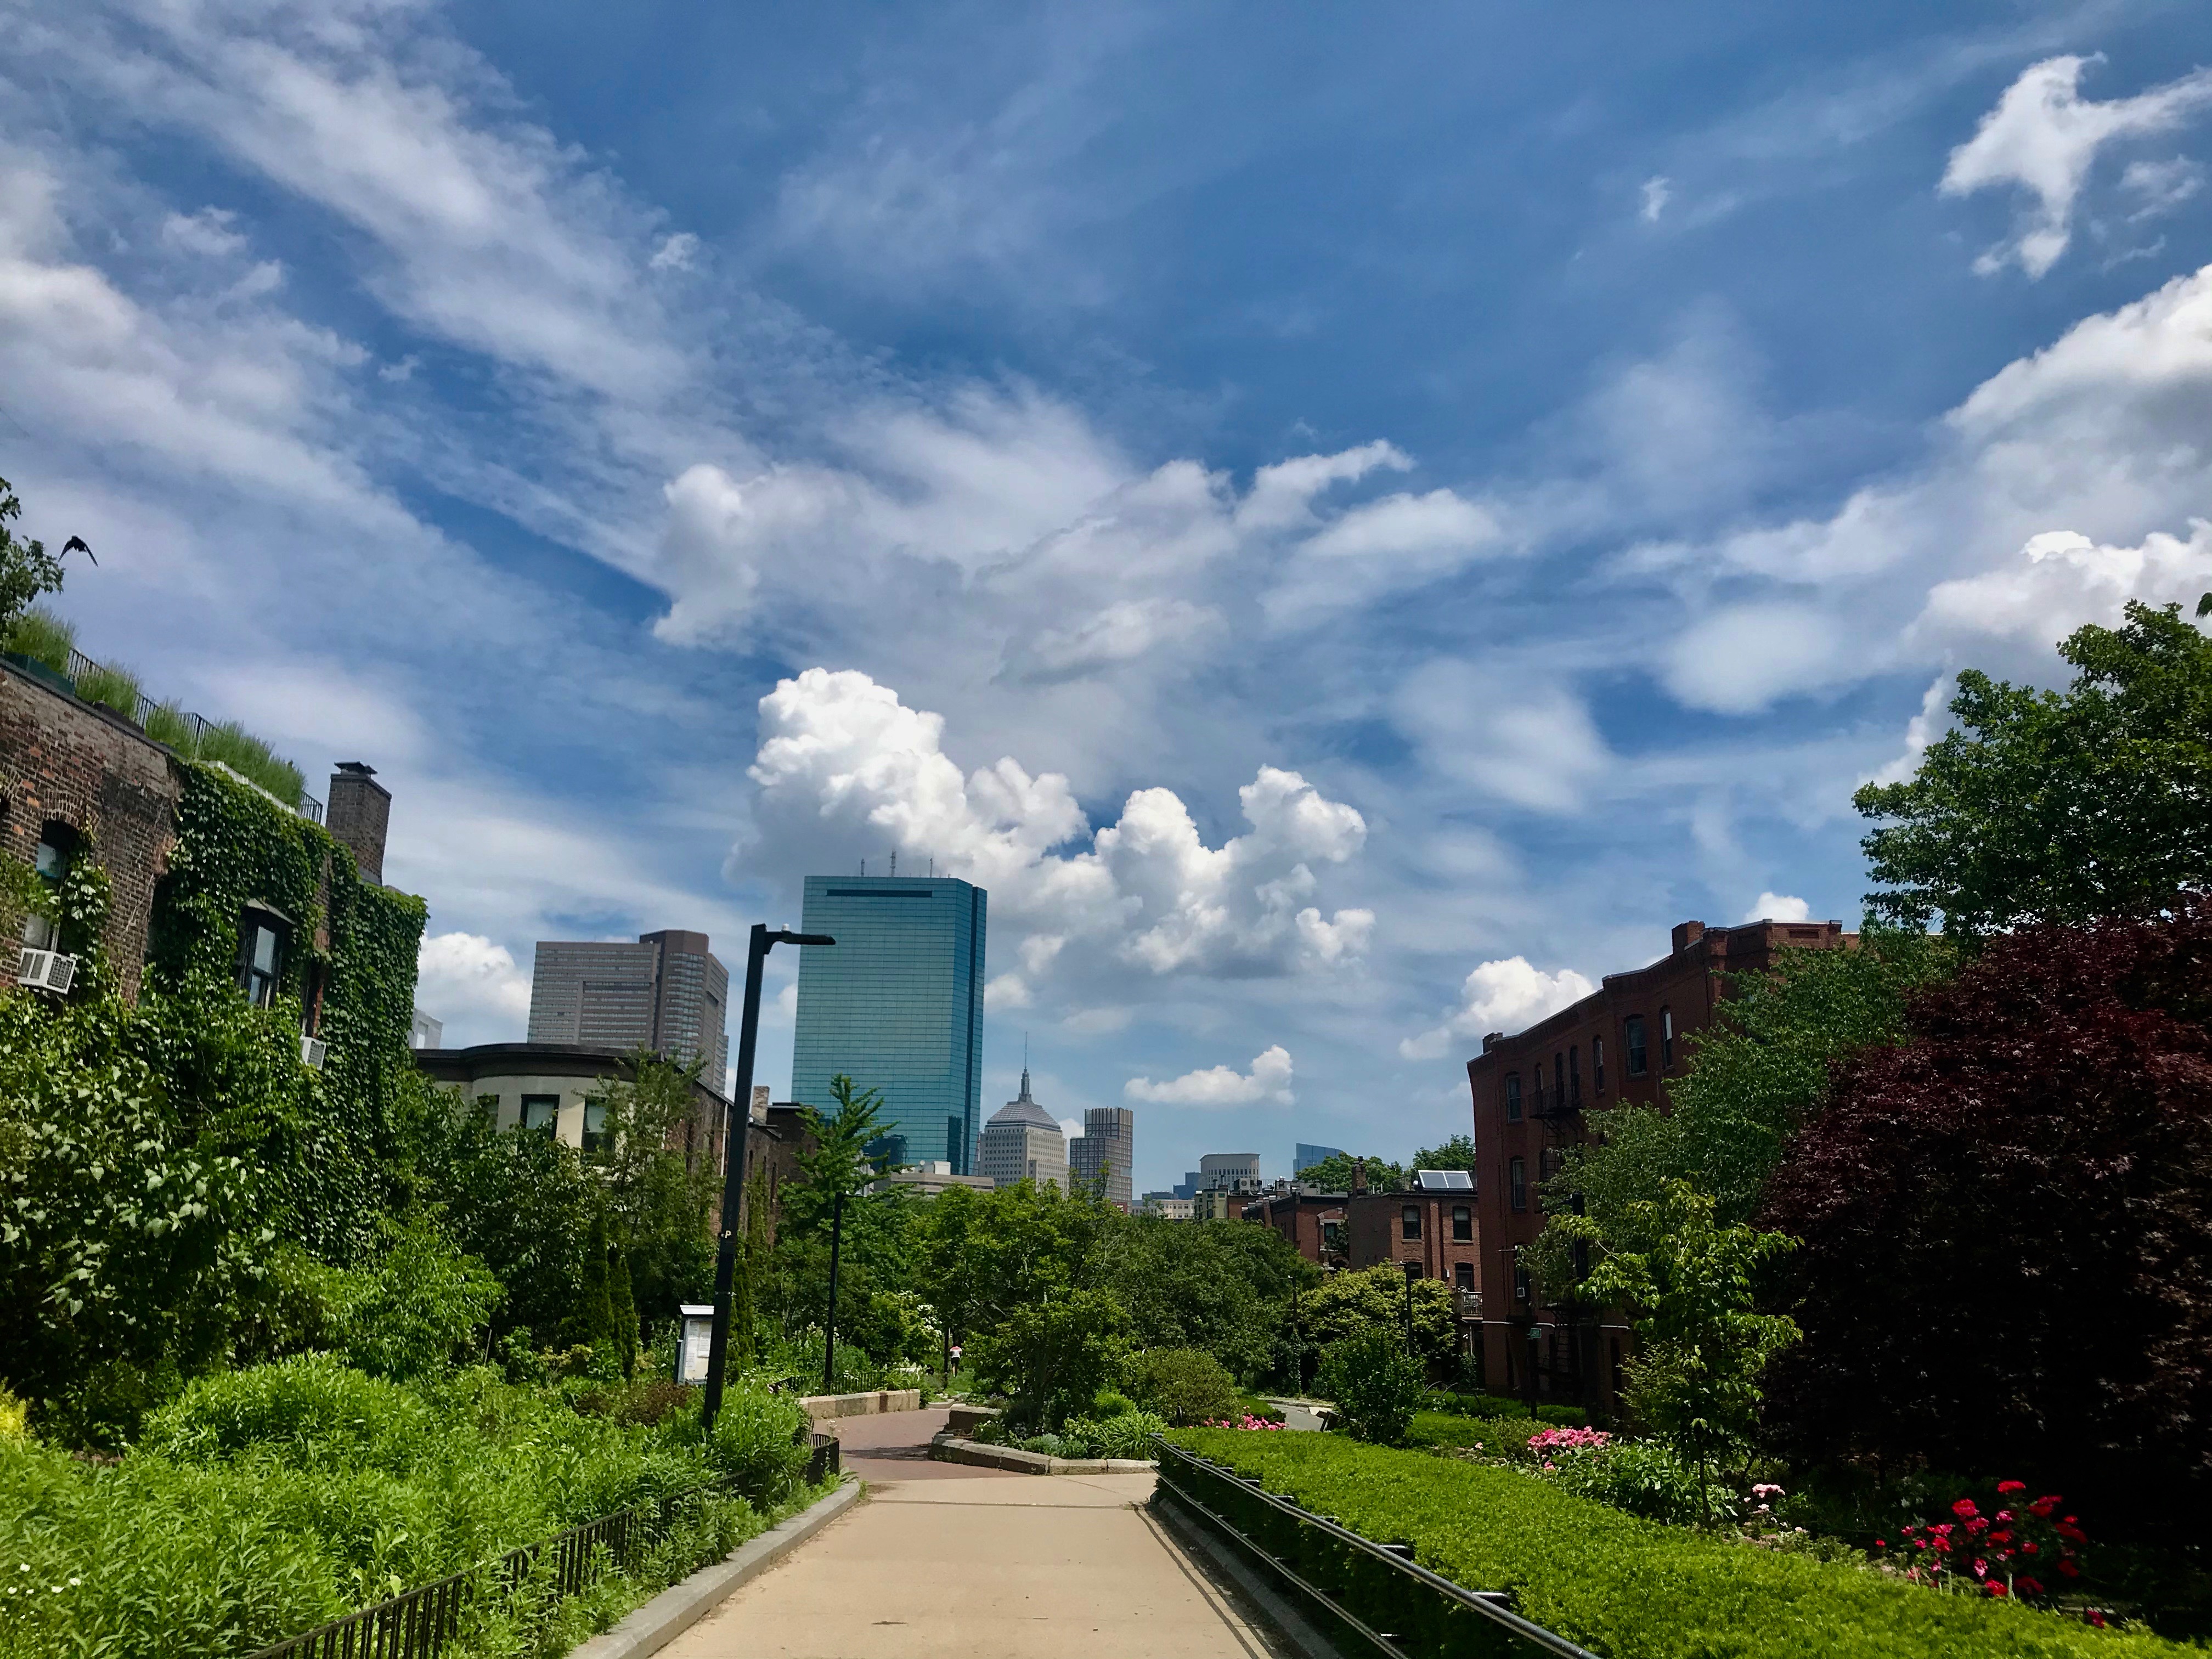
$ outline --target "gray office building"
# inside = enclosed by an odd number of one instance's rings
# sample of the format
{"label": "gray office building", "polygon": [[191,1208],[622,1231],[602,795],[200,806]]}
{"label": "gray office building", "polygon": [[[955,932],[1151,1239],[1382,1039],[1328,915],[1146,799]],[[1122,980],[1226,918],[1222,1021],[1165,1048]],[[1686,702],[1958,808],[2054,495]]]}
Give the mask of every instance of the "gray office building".
{"label": "gray office building", "polygon": [[871,1150],[901,1164],[943,1160],[959,1176],[977,1173],[988,900],[986,890],[952,878],[808,877],[804,888],[802,929],[834,937],[836,945],[801,948],[791,1097],[822,1109],[832,1104],[830,1081],[840,1073],[882,1092],[889,1133]]}
{"label": "gray office building", "polygon": [[641,936],[637,941],[539,941],[536,946],[527,1040],[533,1043],[566,1043],[618,1051],[645,1048],[684,1063],[703,1058],[701,1081],[720,1094],[726,1086],[728,1040],[726,1032],[727,970],[710,951],[708,934],[680,930],[665,930]]}
{"label": "gray office building", "polygon": [[1311,1165],[1321,1163],[1330,1158],[1345,1156],[1344,1148],[1297,1142],[1293,1162],[1293,1176],[1300,1175]]}
{"label": "gray office building", "polygon": [[1085,1109],[1083,1133],[1068,1145],[1070,1181],[1091,1182],[1104,1176],[1104,1197],[1127,1212],[1133,1200],[1133,1112],[1127,1108],[1093,1108]]}

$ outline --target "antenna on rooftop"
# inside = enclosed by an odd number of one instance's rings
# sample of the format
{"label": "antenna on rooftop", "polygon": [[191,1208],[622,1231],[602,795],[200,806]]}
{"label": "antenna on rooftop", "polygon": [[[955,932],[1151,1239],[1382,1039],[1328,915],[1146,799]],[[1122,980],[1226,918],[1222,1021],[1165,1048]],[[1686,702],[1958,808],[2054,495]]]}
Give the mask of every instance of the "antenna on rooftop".
{"label": "antenna on rooftop", "polygon": [[890,854],[890,874],[895,879],[896,872],[896,854],[895,850]]}
{"label": "antenna on rooftop", "polygon": [[864,879],[866,876],[866,860],[863,857],[860,861],[860,874]]}

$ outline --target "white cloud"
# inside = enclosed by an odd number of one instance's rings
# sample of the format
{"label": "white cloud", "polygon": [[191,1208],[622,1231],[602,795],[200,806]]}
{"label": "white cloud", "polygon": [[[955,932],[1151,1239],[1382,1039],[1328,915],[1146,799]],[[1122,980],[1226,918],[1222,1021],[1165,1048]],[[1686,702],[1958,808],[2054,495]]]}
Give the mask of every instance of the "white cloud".
{"label": "white cloud", "polygon": [[1408,673],[1394,700],[1393,720],[1401,730],[1419,744],[1425,763],[1439,776],[1462,780],[1513,805],[1553,813],[1575,811],[1606,773],[1613,760],[1584,704],[1571,690],[1543,677],[1441,659]]}
{"label": "white cloud", "polygon": [[647,261],[648,269],[657,271],[689,270],[692,267],[700,246],[699,237],[690,233],[675,233],[663,239]]}
{"label": "white cloud", "polygon": [[1672,192],[1671,179],[1660,174],[1646,179],[1640,187],[1639,216],[1645,223],[1656,223],[1661,217],[1670,199]]}
{"label": "white cloud", "polygon": [[1790,691],[1820,687],[1850,671],[1849,641],[1838,634],[1833,617],[1811,603],[1780,602],[1724,606],[1688,626],[1669,646],[1663,659],[1662,678],[1671,694],[1686,705],[1727,713],[1748,713]]}
{"label": "white cloud", "polygon": [[1770,921],[1783,922],[1803,922],[1810,917],[1808,902],[1800,897],[1763,890],[1742,919],[1747,922]]}
{"label": "white cloud", "polygon": [[240,251],[247,245],[246,237],[231,228],[235,213],[210,206],[189,216],[171,214],[162,222],[161,236],[165,245],[210,258],[224,257]]}
{"label": "white cloud", "polygon": [[895,691],[856,672],[815,668],[781,683],[761,702],[761,746],[750,774],[762,790],[756,817],[761,840],[733,854],[733,864],[801,873],[896,850],[915,868],[927,860],[991,891],[994,939],[1012,939],[1018,965],[992,981],[1001,1006],[1023,1006],[1047,983],[1118,984],[1177,974],[1269,976],[1326,970],[1358,957],[1373,928],[1370,911],[1346,908],[1323,916],[1317,869],[1352,860],[1365,840],[1365,821],[1352,806],[1327,799],[1297,774],[1266,766],[1238,793],[1249,831],[1209,848],[1181,799],[1166,788],[1137,789],[1127,797],[1118,821],[1096,830],[1086,850],[1058,851],[1082,839],[1089,825],[1062,775],[1031,775],[1012,757],[963,776],[942,748],[943,717],[905,707]]}
{"label": "white cloud", "polygon": [[1993,637],[2046,644],[2087,622],[2118,626],[2130,599],[2154,604],[2179,603],[2191,611],[2197,596],[2212,584],[2212,521],[2192,520],[2188,541],[2155,532],[2136,548],[2101,545],[2073,531],[2050,531],[2028,538],[2015,564],[1940,584],[1932,588],[1913,632],[1929,640],[1959,644]]}
{"label": "white cloud", "polygon": [[2197,161],[2178,156],[2161,161],[2136,161],[2128,165],[2118,181],[2122,191],[2138,204],[2128,216],[2130,222],[2138,222],[2163,215],[2198,193],[2203,184],[2204,169]]}
{"label": "white cloud", "polygon": [[1590,994],[1597,987],[1571,968],[1547,975],[1518,955],[1481,963],[1468,974],[1463,985],[1462,1006],[1442,1025],[1400,1042],[1401,1056],[1409,1060],[1438,1060],[1449,1052],[1455,1041],[1476,1042],[1493,1030],[1510,1036]]}
{"label": "white cloud", "polygon": [[1079,1119],[1072,1117],[1057,1121],[1065,1140],[1072,1142],[1083,1135],[1083,1125]]}
{"label": "white cloud", "polygon": [[[510,951],[485,936],[460,932],[426,935],[420,947],[415,1002],[451,1028],[462,1028],[473,1041],[521,1041],[531,1004],[531,977],[517,964]],[[449,1040],[448,1046],[465,1046],[463,1042]]]}
{"label": "white cloud", "polygon": [[1352,507],[1307,538],[1296,550],[1278,587],[1265,600],[1270,620],[1285,624],[1307,623],[1396,591],[1414,588],[1457,570],[1474,558],[1507,550],[1504,530],[1492,510],[1446,488],[1416,495],[1402,492]]}
{"label": "white cloud", "polygon": [[1129,1079],[1124,1087],[1125,1097],[1133,1100],[1213,1109],[1233,1107],[1262,1102],[1286,1104],[1295,1100],[1291,1087],[1293,1067],[1291,1055],[1279,1045],[1272,1046],[1253,1059],[1249,1073],[1240,1073],[1224,1064],[1194,1071],[1160,1084],[1143,1076]]}
{"label": "white cloud", "polygon": [[2069,246],[2075,203],[2100,149],[2116,139],[2172,130],[2212,101],[2212,70],[2200,70],[2133,97],[2100,102],[2082,99],[2078,89],[2082,70],[2093,59],[2069,54],[2044,60],[2027,68],[1984,118],[1973,137],[1952,152],[1939,188],[1944,195],[1962,195],[1992,186],[2017,184],[2035,198],[2035,207],[2023,213],[2014,236],[1986,251],[1976,262],[1975,270],[1988,275],[2015,261],[2032,279],[2042,276]]}

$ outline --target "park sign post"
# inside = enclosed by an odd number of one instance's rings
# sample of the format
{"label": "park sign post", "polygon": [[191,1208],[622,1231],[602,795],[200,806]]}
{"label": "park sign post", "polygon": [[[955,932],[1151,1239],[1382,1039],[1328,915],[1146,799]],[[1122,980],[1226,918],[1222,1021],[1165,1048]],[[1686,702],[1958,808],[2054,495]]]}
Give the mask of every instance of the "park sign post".
{"label": "park sign post", "polygon": [[799,933],[757,923],[750,928],[737,1067],[727,1109],[729,1127],[725,1137],[725,1177],[720,1215],[710,1345],[702,1417],[702,1429],[712,1431],[720,1405],[727,1354],[739,1215],[745,1171],[745,1155],[764,963],[776,944],[828,946],[836,942],[830,935]]}

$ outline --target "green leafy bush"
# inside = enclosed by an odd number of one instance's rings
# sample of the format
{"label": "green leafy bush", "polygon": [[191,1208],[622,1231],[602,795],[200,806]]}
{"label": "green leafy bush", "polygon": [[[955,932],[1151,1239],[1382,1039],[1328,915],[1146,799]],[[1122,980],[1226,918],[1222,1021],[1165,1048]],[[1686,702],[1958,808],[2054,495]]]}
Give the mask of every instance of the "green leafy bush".
{"label": "green leafy bush", "polygon": [[1553,1426],[1589,1427],[1589,1413],[1583,1408],[1573,1407],[1539,1404],[1534,1410],[1534,1415],[1538,1421]]}
{"label": "green leafy bush", "polygon": [[1703,1517],[1708,1502],[1721,1509],[1728,1504],[1728,1498],[1703,1491],[1698,1473],[1666,1446],[1656,1441],[1625,1441],[1594,1449],[1576,1452],[1555,1459],[1546,1478],[1564,1490],[1637,1516],[1685,1525],[1697,1524]]}
{"label": "green leafy bush", "polygon": [[1071,1456],[1148,1460],[1156,1456],[1151,1437],[1168,1429],[1166,1420],[1153,1413],[1133,1410],[1104,1419],[1072,1416],[1064,1425],[1060,1438],[1079,1449],[1061,1454]]}
{"label": "green leafy bush", "polygon": [[1440,1412],[1415,1411],[1405,1442],[1411,1446],[1479,1449],[1486,1455],[1534,1462],[1528,1447],[1529,1438],[1547,1426],[1529,1417],[1473,1417]]}
{"label": "green leafy bush", "polygon": [[1177,1431],[1172,1438],[1370,1539],[1412,1544],[1420,1564],[1468,1589],[1510,1591],[1524,1617],[1613,1659],[1953,1659],[1960,1655],[2002,1655],[2013,1659],[2174,1659],[2202,1650],[2141,1633],[2109,1632],[1989,1600],[1942,1595],[1860,1566],[1750,1547],[1723,1537],[1640,1518],[1576,1496],[1517,1470],[1358,1444],[1341,1436]]}
{"label": "green leafy bush", "polygon": [[1327,1351],[1317,1382],[1324,1395],[1334,1402],[1341,1425],[1356,1439],[1393,1444],[1403,1443],[1424,1390],[1424,1371],[1419,1363],[1406,1353],[1401,1335],[1384,1329],[1368,1329],[1342,1339]]}
{"label": "green leafy bush", "polygon": [[[726,1390],[710,1438],[706,1441],[705,1453],[718,1473],[735,1479],[739,1491],[757,1505],[778,1502],[795,1488],[811,1455],[809,1437],[812,1421],[794,1397],[755,1388]],[[696,1434],[696,1413],[686,1419]]]}
{"label": "green leafy bush", "polygon": [[74,685],[77,696],[85,702],[105,707],[135,722],[142,690],[137,676],[118,666],[95,665],[76,678]]}
{"label": "green leafy bush", "polygon": [[76,647],[76,631],[74,624],[44,605],[32,605],[9,623],[4,637],[4,648],[9,653],[33,659],[64,676],[69,672],[71,653]]}
{"label": "green leafy bush", "polygon": [[1135,1402],[1125,1394],[1110,1389],[1100,1390],[1094,1397],[1091,1413],[1101,1419],[1132,1413],[1137,1409]]}
{"label": "green leafy bush", "polygon": [[246,1370],[218,1372],[192,1381],[178,1398],[148,1415],[136,1449],[146,1455],[185,1463],[210,1463],[264,1449],[278,1450],[295,1467],[376,1468],[403,1471],[415,1461],[436,1427],[431,1407],[420,1394],[352,1368],[335,1355],[311,1353]]}
{"label": "green leafy bush", "polygon": [[1237,1412],[1239,1393],[1234,1379],[1217,1358],[1205,1350],[1188,1347],[1149,1350],[1138,1357],[1131,1369],[1130,1384],[1133,1394],[1147,1409],[1178,1427],[1230,1419]]}

